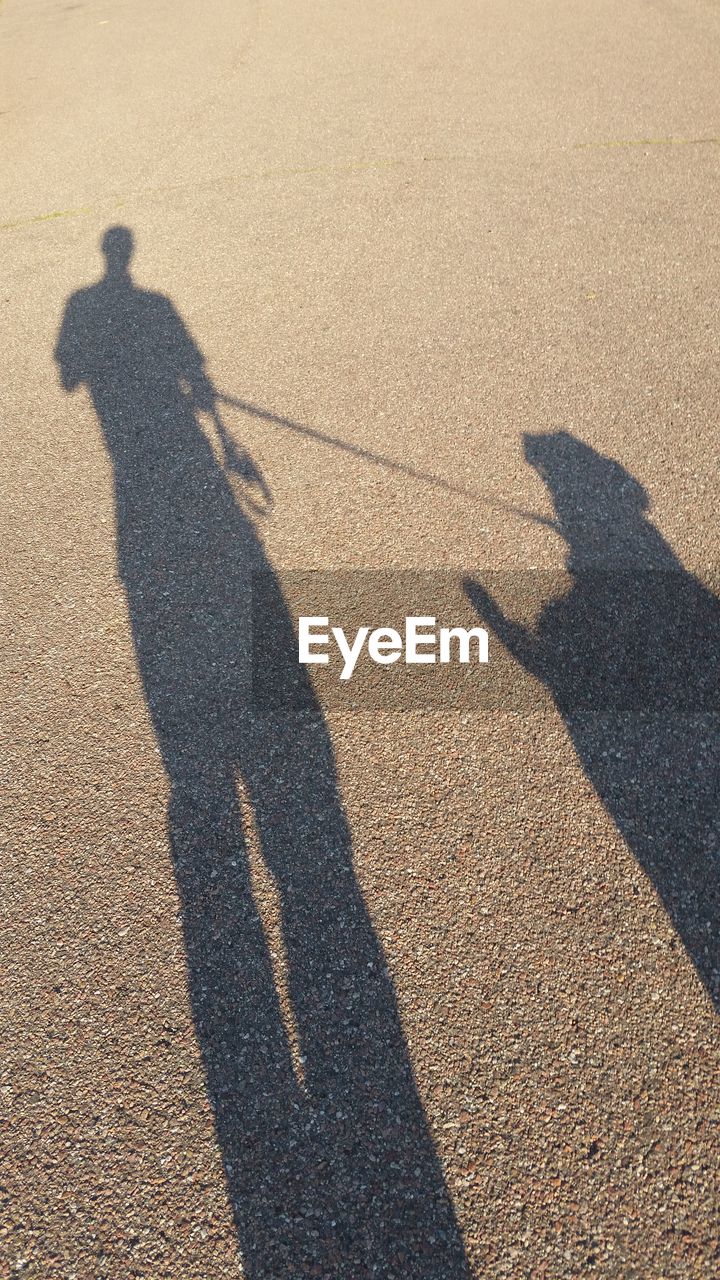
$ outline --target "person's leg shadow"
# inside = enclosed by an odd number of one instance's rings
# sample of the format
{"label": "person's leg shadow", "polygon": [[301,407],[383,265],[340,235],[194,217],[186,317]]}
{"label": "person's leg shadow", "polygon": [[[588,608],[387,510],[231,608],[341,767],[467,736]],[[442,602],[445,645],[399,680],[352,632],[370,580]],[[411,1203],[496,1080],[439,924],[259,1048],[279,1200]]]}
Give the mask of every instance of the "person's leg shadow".
{"label": "person's leg shadow", "polygon": [[549,689],[566,723],[584,771],[638,861],[653,882],[669,916],[711,998],[720,1005],[720,785],[719,728],[720,604],[711,590],[685,569],[647,516],[646,490],[623,468],[565,432],[525,436],[525,456],[547,485],[555,506],[555,520],[547,521],[566,540],[570,589],[548,605],[532,630],[512,621],[479,581],[466,581],[466,591],[481,618],[515,659]]}
{"label": "person's leg shadow", "polygon": [[[112,228],[103,240],[107,269],[101,280],[69,298],[55,353],[64,387],[88,386],[114,467],[119,571],[127,596],[138,666],[171,789],[168,826],[182,907],[190,993],[245,1271],[252,1280],[278,1280],[297,1276],[459,1279],[468,1275],[461,1235],[415,1084],[390,978],[354,873],[350,836],[338,789],[331,739],[309,684],[303,690],[304,711],[255,716],[250,699],[251,577],[262,576],[265,623],[292,664],[297,651],[293,623],[249,512],[237,500],[224,467],[202,428],[197,412],[215,413],[218,404],[199,352],[169,299],[137,288],[128,271],[133,240],[125,228]],[[248,839],[253,839],[278,890],[288,985],[303,1070],[292,1055],[263,924],[254,899],[248,856]]]}

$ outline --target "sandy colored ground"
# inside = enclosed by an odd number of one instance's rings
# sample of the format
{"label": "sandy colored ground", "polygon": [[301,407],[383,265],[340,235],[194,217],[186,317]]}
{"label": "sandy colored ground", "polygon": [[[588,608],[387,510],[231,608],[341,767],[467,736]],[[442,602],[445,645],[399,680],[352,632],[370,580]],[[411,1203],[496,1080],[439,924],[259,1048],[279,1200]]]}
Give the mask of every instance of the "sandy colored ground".
{"label": "sandy colored ground", "polygon": [[[718,1273],[717,738],[705,704],[586,727],[547,703],[518,710],[336,711],[254,725],[242,697],[243,587],[250,569],[445,569],[481,583],[483,569],[560,569],[619,557],[672,569],[704,634],[696,664],[714,682],[718,619],[696,576],[717,567],[720,9],[712,0],[366,0],[115,0],[4,0],[0,13],[2,436],[2,1102],[0,1276],[161,1280],[521,1277],[711,1278]],[[251,478],[227,470],[202,401],[201,381],[262,412],[220,406],[229,436],[267,483],[271,506]],[[133,231],[132,275],[67,302],[103,276],[100,237],[117,223]]]}

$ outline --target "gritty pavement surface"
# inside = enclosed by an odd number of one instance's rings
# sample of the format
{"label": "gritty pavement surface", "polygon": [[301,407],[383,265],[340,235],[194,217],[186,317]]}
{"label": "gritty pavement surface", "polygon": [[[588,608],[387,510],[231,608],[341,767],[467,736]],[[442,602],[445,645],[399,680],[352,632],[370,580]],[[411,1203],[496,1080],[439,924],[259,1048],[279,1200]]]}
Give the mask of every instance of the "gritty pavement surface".
{"label": "gritty pavement surface", "polygon": [[[395,0],[204,0],[4,0],[0,12],[2,320],[1,687],[2,1131],[0,1277],[77,1280],[531,1277],[709,1278],[718,1275],[718,902],[717,599],[708,575],[717,570],[719,347],[720,7],[712,0]],[[282,656],[293,649],[295,572],[310,570],[330,589],[343,569],[374,626],[372,570],[442,572],[457,622],[482,619],[497,649],[536,695],[497,704],[335,705],[304,679],[300,707],[262,708],[250,685],[254,573]],[[570,671],[601,692],[608,628],[626,616],[656,691],[647,706],[633,704],[634,667],[617,669],[611,708],[578,706]],[[547,571],[534,615],[518,604],[516,571]],[[694,662],[685,662],[667,611],[687,620]],[[584,569],[613,568],[590,592]]]}

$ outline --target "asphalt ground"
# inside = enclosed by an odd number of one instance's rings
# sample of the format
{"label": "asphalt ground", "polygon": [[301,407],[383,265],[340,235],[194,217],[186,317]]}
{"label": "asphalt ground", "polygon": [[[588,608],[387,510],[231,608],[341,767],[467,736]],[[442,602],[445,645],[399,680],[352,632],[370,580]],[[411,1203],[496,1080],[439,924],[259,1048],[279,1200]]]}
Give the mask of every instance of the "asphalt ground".
{"label": "asphalt ground", "polygon": [[[297,1276],[458,1280],[462,1277],[714,1277],[718,1270],[718,896],[717,609],[720,8],[710,0],[377,3],[4,0],[0,13],[2,417],[2,1101],[0,1277],[287,1280]],[[532,692],[492,707],[435,698],[409,709],[362,693],[353,709],[301,680],[301,706],[258,706],[252,690],[252,574],[263,582],[263,616],[287,658],[308,569],[332,598],[341,570],[367,612],[433,582],[455,619],[481,621]],[[636,705],[634,665],[618,667],[610,706],[601,707],[608,630],[628,616],[652,685],[679,695]],[[578,653],[593,705],[579,707],[573,663]],[[517,602],[518,570],[543,599]],[[598,592],[585,571],[610,571]]]}

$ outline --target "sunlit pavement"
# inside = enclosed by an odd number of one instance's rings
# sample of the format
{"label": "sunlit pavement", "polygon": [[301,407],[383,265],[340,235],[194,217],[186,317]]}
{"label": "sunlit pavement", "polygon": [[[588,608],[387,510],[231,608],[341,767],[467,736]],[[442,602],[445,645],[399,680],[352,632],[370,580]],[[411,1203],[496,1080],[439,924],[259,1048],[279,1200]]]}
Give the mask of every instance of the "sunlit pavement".
{"label": "sunlit pavement", "polygon": [[[536,0],[532,3],[167,0],[5,0],[0,9],[0,147],[2,151],[2,648],[3,1156],[0,1276],[287,1280],[299,1276],[457,1280],[463,1277],[711,1277],[717,1275],[718,726],[703,700],[717,662],[717,603],[703,584],[717,563],[718,213],[720,10],[708,0]],[[296,616],[284,585],[296,570],[449,570],[458,608],[489,631],[539,693],[506,706],[327,707],[307,685],[303,712],[255,717],[241,675],[250,635],[244,584],[260,568],[280,635],[291,638]],[[577,717],[562,701],[563,646],[581,635],[590,680],[597,637],[624,597],[585,600],[579,566],[621,563],[668,571],[700,639],[690,696],[673,706]],[[567,602],[539,618],[540,649],[499,597],[488,570],[563,570]],[[675,660],[646,613],[643,645],[669,686]]]}

